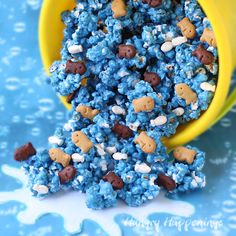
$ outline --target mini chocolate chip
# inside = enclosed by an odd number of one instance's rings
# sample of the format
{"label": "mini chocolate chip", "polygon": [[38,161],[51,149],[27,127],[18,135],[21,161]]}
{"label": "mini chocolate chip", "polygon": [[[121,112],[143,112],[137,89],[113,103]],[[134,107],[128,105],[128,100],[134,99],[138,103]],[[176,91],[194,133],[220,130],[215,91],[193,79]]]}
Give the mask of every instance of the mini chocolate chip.
{"label": "mini chocolate chip", "polygon": [[136,50],[134,46],[132,45],[127,45],[121,44],[123,45],[119,45],[119,52],[118,54],[120,58],[125,58],[130,59],[134,57],[135,57],[136,53]]}
{"label": "mini chocolate chip", "polygon": [[32,144],[30,142],[16,149],[14,155],[14,159],[17,161],[24,161],[28,159],[30,157],[36,154],[36,151]]}
{"label": "mini chocolate chip", "polygon": [[114,132],[120,136],[121,137],[125,139],[127,139],[131,137],[133,133],[131,129],[128,127],[124,125],[117,123],[113,126],[112,131]]}
{"label": "mini chocolate chip", "polygon": [[114,190],[122,189],[124,187],[124,183],[122,179],[113,172],[110,171],[110,172],[103,177],[103,180],[108,182],[113,186]]}
{"label": "mini chocolate chip", "polygon": [[194,51],[193,51],[192,55],[197,57],[200,62],[205,65],[209,65],[213,63],[214,61],[214,57],[212,53],[206,50],[203,46],[204,45],[199,45],[197,49]]}
{"label": "mini chocolate chip", "polygon": [[158,75],[158,74],[151,72],[145,72],[144,75],[144,80],[149,83],[154,87],[155,87],[160,84],[161,80],[161,79]]}
{"label": "mini chocolate chip", "polygon": [[143,0],[143,3],[145,3],[149,5],[149,6],[154,8],[162,4],[162,0]]}
{"label": "mini chocolate chip", "polygon": [[65,72],[67,73],[78,74],[83,75],[86,71],[86,67],[84,63],[79,61],[78,62],[74,62],[70,60],[68,60],[66,64]]}
{"label": "mini chocolate chip", "polygon": [[60,183],[63,184],[73,179],[76,173],[76,170],[74,166],[70,165],[68,165],[68,166],[63,169],[63,170],[58,173],[59,179],[60,179]]}
{"label": "mini chocolate chip", "polygon": [[162,173],[160,174],[159,174],[157,179],[153,182],[157,185],[162,187],[168,191],[171,191],[175,189],[176,188],[176,184],[174,180],[168,176]]}

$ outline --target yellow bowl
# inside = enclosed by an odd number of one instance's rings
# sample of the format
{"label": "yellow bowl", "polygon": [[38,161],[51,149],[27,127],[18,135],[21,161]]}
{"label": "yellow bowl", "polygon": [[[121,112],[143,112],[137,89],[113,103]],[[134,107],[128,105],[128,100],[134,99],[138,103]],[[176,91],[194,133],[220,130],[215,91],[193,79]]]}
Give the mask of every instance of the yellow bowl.
{"label": "yellow bowl", "polygon": [[[182,145],[190,141],[208,129],[212,125],[228,112],[236,100],[236,89],[226,101],[230,85],[232,73],[236,65],[236,45],[235,41],[236,35],[236,0],[198,0],[210,21],[214,30],[217,42],[219,55],[219,74],[216,92],[208,110],[203,113],[200,118],[185,125],[180,127],[175,135],[168,139],[164,140],[165,144],[171,149],[177,146]],[[44,0],[41,12],[39,26],[39,40],[41,55],[46,72],[49,74],[49,68],[53,61],[60,59],[60,49],[62,46],[64,24],[61,21],[61,13],[66,10],[72,10],[75,6],[75,0]],[[65,97],[60,97],[61,100],[68,110],[72,107],[67,103]]]}

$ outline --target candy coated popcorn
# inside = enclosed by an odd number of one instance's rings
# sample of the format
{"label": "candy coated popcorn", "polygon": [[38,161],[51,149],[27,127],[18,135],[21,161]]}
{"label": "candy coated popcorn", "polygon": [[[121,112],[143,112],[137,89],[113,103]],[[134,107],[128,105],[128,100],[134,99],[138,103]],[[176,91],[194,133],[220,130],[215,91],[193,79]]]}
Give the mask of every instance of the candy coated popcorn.
{"label": "candy coated popcorn", "polygon": [[205,187],[206,181],[202,170],[205,160],[205,153],[192,146],[178,147],[170,154],[163,143],[163,138],[167,138],[175,134],[178,127],[194,119],[198,119],[202,111],[207,109],[214,95],[218,70],[218,55],[213,31],[209,22],[196,0],[176,1],[169,0],[155,1],[130,0],[126,1],[120,0],[109,1],[105,0],[79,0],[74,10],[62,13],[62,20],[65,24],[63,46],[61,50],[61,60],[54,62],[50,68],[51,76],[48,81],[59,95],[67,96],[67,100],[72,106],[67,123],[50,137],[48,150],[36,152],[33,146],[25,146],[16,150],[15,159],[23,162],[23,167],[29,178],[29,186],[34,196],[44,197],[64,189],[71,189],[85,193],[87,206],[95,210],[116,206],[117,199],[121,199],[130,206],[139,206],[157,197],[162,188],[171,193],[183,192]]}

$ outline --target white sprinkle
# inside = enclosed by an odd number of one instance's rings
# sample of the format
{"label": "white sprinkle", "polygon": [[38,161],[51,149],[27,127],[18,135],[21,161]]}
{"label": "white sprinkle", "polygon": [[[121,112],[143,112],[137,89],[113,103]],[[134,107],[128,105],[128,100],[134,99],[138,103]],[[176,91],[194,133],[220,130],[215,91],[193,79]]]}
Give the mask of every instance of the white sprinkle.
{"label": "white sprinkle", "polygon": [[197,183],[200,183],[204,181],[199,177],[195,175],[195,177],[194,177]]}
{"label": "white sprinkle", "polygon": [[74,16],[77,18],[78,18],[80,14],[79,10],[77,10],[74,12]]}
{"label": "white sprinkle", "polygon": [[194,74],[192,70],[190,70],[185,73],[187,78],[190,79],[192,78]]}
{"label": "white sprinkle", "polygon": [[117,152],[117,150],[115,146],[110,146],[112,147],[108,147],[107,146],[106,151],[111,155]]}
{"label": "white sprinkle", "polygon": [[172,45],[175,47],[187,42],[187,38],[184,36],[178,36],[180,37],[173,38],[172,41]]}
{"label": "white sprinkle", "polygon": [[128,157],[128,155],[124,153],[123,153],[118,152],[114,153],[112,157],[114,158],[112,159],[119,160],[126,160]]}
{"label": "white sprinkle", "polygon": [[135,164],[135,171],[140,173],[144,173],[142,174],[147,173],[148,173],[152,170],[151,169],[147,164],[143,163],[139,164]]}
{"label": "white sprinkle", "polygon": [[150,121],[151,126],[157,126],[164,125],[167,121],[167,117],[165,116],[159,116],[153,120]]}
{"label": "white sprinkle", "polygon": [[136,131],[137,131],[140,124],[138,121],[134,123],[132,123],[128,125],[131,130]]}
{"label": "white sprinkle", "polygon": [[194,188],[198,187],[198,185],[195,179],[192,179],[191,184]]}
{"label": "white sprinkle", "polygon": [[72,129],[72,127],[70,123],[66,123],[64,126],[64,129],[67,131],[71,131]]}
{"label": "white sprinkle", "polygon": [[206,183],[205,184],[205,180],[203,177],[203,179],[195,175],[195,171],[193,171],[192,174],[193,179],[191,183],[195,186],[196,183],[197,187],[196,185],[197,188],[198,184],[201,184],[202,187],[204,187]]}
{"label": "white sprinkle", "polygon": [[171,178],[177,183],[178,183],[177,176],[177,174],[173,174]]}
{"label": "white sprinkle", "polygon": [[76,7],[78,10],[83,10],[84,9],[84,5],[80,3],[78,3]]}
{"label": "white sprinkle", "polygon": [[193,110],[197,110],[198,108],[198,102],[193,103],[191,105],[191,109]]}
{"label": "white sprinkle", "polygon": [[115,100],[118,105],[120,105],[124,102],[122,100],[118,95],[117,97],[116,95]]}
{"label": "white sprinkle", "polygon": [[178,116],[182,116],[184,113],[184,109],[181,107],[179,107],[172,110],[172,112],[173,112]]}
{"label": "white sprinkle", "polygon": [[33,190],[37,191],[39,194],[47,194],[49,190],[47,186],[43,185],[36,184],[33,186]]}
{"label": "white sprinkle", "polygon": [[149,185],[155,185],[154,181],[156,180],[156,177],[152,177],[151,179],[150,177]]}
{"label": "white sprinkle", "polygon": [[146,41],[143,45],[144,48],[148,48],[149,47],[149,43],[147,42]]}
{"label": "white sprinkle", "polygon": [[173,49],[173,45],[172,42],[166,42],[162,44],[161,49],[162,52],[168,52],[172,50]]}
{"label": "white sprinkle", "polygon": [[107,53],[107,49],[105,48],[103,48],[101,52],[103,54],[101,55],[106,55]]}
{"label": "white sprinkle", "polygon": [[81,183],[84,179],[84,177],[80,175],[77,177],[77,180]]}
{"label": "white sprinkle", "polygon": [[74,54],[78,53],[83,52],[83,48],[82,45],[72,45],[68,47],[68,49],[69,53]]}
{"label": "white sprinkle", "polygon": [[[157,25],[156,28],[157,31],[161,31],[162,30],[162,26],[161,25]],[[156,31],[155,33],[157,33]],[[154,30],[153,29],[153,31],[154,31]]]}
{"label": "white sprinkle", "polygon": [[214,52],[215,48],[212,46],[210,46],[206,49],[209,51]]}
{"label": "white sprinkle", "polygon": [[63,140],[56,136],[52,136],[48,138],[49,143],[52,144],[58,144],[56,145],[60,146],[65,142]]}
{"label": "white sprinkle", "polygon": [[58,68],[58,66],[54,65],[52,65],[49,70],[51,74],[52,73]]}
{"label": "white sprinkle", "polygon": [[112,112],[117,115],[125,115],[126,113],[125,109],[124,109],[121,107],[116,105],[112,107]]}
{"label": "white sprinkle", "polygon": [[102,145],[100,144],[94,146],[97,148],[97,151],[100,156],[102,156],[106,155],[106,153],[102,147]]}
{"label": "white sprinkle", "polygon": [[119,30],[123,28],[122,27],[121,23],[117,23],[115,26],[115,29]]}
{"label": "white sprinkle", "polygon": [[205,91],[215,92],[216,86],[215,85],[211,85],[211,84],[207,82],[203,82],[202,84],[201,82],[200,88]]}
{"label": "white sprinkle", "polygon": [[108,123],[104,123],[100,124],[100,127],[109,128],[110,127]]}
{"label": "white sprinkle", "polygon": [[107,165],[106,160],[101,160],[99,164],[102,170],[103,171],[107,171]]}
{"label": "white sprinkle", "polygon": [[203,18],[203,23],[209,23],[209,19],[206,17]]}
{"label": "white sprinkle", "polygon": [[163,97],[161,93],[157,93],[157,97],[160,99],[163,99]]}
{"label": "white sprinkle", "polygon": [[83,156],[78,153],[74,153],[73,155],[72,153],[72,158],[73,162],[79,162],[83,163],[85,159],[84,158]]}
{"label": "white sprinkle", "polygon": [[129,75],[129,73],[127,72],[128,71],[122,70],[118,72],[118,74],[121,78],[122,77]]}

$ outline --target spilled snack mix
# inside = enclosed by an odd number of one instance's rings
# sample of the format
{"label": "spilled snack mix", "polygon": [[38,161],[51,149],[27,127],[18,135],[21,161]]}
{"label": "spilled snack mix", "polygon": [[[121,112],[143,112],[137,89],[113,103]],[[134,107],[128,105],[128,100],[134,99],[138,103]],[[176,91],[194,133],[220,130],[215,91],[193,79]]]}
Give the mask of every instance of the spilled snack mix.
{"label": "spilled snack mix", "polygon": [[204,187],[206,182],[202,170],[205,160],[205,153],[192,146],[177,147],[170,155],[161,140],[175,134],[177,127],[199,117],[202,111],[206,110],[214,95],[218,70],[216,41],[210,23],[195,0],[182,1],[164,0],[115,0],[109,1],[79,0],[75,9],[62,13],[62,19],[66,26],[60,61],[54,62],[50,69],[51,74],[50,81],[55,91],[66,98],[72,106],[70,119],[61,129],[57,129],[53,136],[49,137],[49,149],[36,153],[35,148],[29,143],[15,151],[15,160],[23,162],[23,166],[29,178],[29,186],[34,196],[44,197],[64,189],[71,189],[86,193],[86,203],[89,208],[100,209],[115,206],[118,199],[122,199],[130,206],[139,206],[148,201],[157,197],[161,188],[172,194]]}

